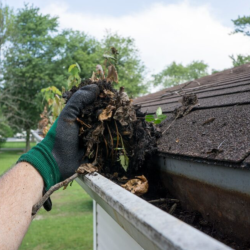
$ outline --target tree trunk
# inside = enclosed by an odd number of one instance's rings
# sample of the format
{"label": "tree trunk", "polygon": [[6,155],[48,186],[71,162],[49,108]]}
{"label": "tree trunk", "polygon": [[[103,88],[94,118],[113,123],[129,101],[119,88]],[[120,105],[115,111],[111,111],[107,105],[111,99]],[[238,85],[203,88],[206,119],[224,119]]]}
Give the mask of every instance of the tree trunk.
{"label": "tree trunk", "polygon": [[27,129],[26,132],[26,147],[25,152],[28,152],[30,149],[30,129]]}

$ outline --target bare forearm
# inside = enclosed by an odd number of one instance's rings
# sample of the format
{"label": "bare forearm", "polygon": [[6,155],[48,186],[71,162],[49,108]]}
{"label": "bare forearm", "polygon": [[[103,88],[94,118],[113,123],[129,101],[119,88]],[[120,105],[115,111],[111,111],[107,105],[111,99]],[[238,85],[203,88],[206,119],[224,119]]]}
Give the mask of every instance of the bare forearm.
{"label": "bare forearm", "polygon": [[43,180],[41,176],[33,166],[26,162],[20,162],[14,167],[0,178],[0,201],[1,199],[0,208],[0,243],[1,249],[17,249],[21,243],[24,236],[31,222],[32,218],[31,213],[32,207],[42,196],[43,184],[44,186]]}

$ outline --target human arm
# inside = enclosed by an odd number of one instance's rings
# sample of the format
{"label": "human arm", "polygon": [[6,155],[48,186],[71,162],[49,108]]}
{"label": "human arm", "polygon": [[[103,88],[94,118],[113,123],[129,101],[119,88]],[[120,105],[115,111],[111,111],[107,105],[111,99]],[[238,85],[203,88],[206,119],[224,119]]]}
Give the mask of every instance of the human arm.
{"label": "human arm", "polygon": [[41,199],[44,185],[43,179],[37,170],[30,164],[26,162],[21,162],[11,169],[0,178],[0,201],[1,199],[0,208],[0,249],[7,250],[17,249],[21,243],[24,236],[32,220],[31,211],[33,205]]}

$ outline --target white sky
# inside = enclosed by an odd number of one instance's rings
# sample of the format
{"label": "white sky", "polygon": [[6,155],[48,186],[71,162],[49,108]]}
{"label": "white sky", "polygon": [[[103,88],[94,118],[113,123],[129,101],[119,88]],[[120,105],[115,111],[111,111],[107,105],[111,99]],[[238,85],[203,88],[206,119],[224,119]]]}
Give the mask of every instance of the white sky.
{"label": "white sky", "polygon": [[220,70],[233,67],[229,55],[244,54],[250,54],[250,38],[244,36],[240,34],[230,35],[232,28],[227,26],[215,18],[211,13],[210,5],[204,3],[198,6],[191,5],[188,1],[185,1],[174,4],[158,3],[150,5],[140,11],[134,12],[118,16],[114,16],[90,12],[85,13],[82,9],[78,11],[70,11],[69,6],[65,3],[58,4],[54,3],[49,4],[41,8],[42,12],[54,16],[59,16],[60,28],[71,28],[83,31],[101,40],[107,29],[124,36],[130,36],[135,39],[136,45],[140,52],[141,58],[144,62],[148,70],[152,73],[160,72],[164,67],[174,61],[185,64],[189,63],[193,60],[202,60],[210,65],[210,69]]}

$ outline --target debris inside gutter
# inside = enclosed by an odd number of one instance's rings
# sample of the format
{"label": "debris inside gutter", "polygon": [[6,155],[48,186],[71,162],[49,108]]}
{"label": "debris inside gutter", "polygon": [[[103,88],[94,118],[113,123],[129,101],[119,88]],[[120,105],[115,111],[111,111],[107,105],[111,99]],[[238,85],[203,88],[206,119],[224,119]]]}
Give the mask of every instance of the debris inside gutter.
{"label": "debris inside gutter", "polygon": [[[153,205],[166,212],[186,223],[190,225],[200,231],[223,243],[236,250],[249,250],[250,248],[249,243],[235,239],[228,235],[222,231],[218,230],[218,225],[215,226],[215,224],[204,218],[200,212],[187,210],[184,203],[180,200],[173,196],[163,188],[163,186],[157,176],[158,175],[154,175],[149,178],[150,186],[148,193],[141,197]],[[209,206],[206,211],[209,218]]]}

